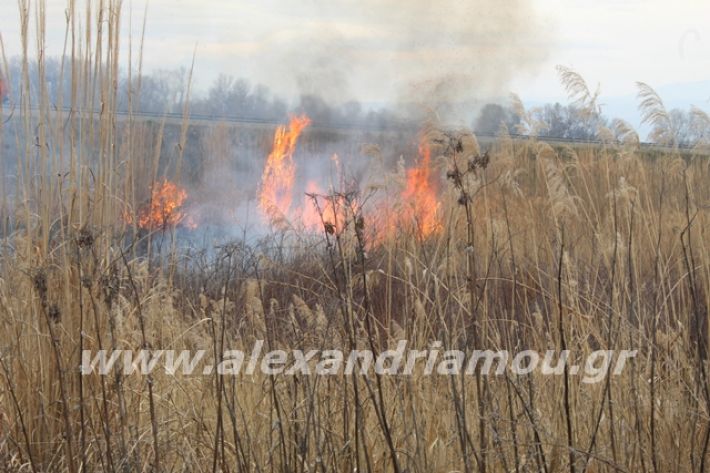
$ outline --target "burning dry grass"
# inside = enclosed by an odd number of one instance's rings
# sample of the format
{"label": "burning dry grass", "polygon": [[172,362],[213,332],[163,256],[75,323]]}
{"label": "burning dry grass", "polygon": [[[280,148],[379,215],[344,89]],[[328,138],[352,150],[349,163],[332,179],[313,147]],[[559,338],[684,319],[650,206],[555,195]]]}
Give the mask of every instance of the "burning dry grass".
{"label": "burning dry grass", "polygon": [[[137,241],[148,237],[121,227],[123,203],[152,201],[145,209],[162,223],[162,232],[174,235],[185,197],[176,186],[169,194],[181,197],[174,207],[159,196],[142,196],[145,175],[157,184],[162,128],[156,139],[129,125],[119,137],[111,110],[111,73],[117,70],[117,56],[110,48],[96,68],[108,68],[99,94],[107,107],[100,122],[69,119],[66,130],[47,112],[40,112],[41,128],[25,119],[26,137],[40,129],[40,142],[61,143],[61,133],[85,137],[91,129],[98,154],[78,153],[76,148],[24,147],[14,231],[5,234],[0,281],[1,371],[0,460],[8,471],[491,471],[705,471],[710,420],[707,369],[707,316],[710,262],[707,240],[710,169],[705,155],[680,156],[672,149],[655,160],[643,159],[637,144],[558,148],[543,143],[514,141],[503,135],[488,153],[481,154],[472,134],[428,132],[413,169],[402,171],[401,206],[368,213],[367,196],[345,189],[312,196],[320,206],[318,244],[285,249],[278,233],[253,246],[238,241],[207,254],[141,251]],[[578,359],[595,349],[638,349],[639,354],[622,374],[586,385],[576,376],[422,376],[403,377],[247,375],[227,377],[176,374],[81,376],[78,371],[81,349],[205,349],[217,355],[227,349],[247,349],[259,338],[269,346],[295,349],[372,348],[379,353],[403,338],[422,350],[436,339],[453,348],[572,350]],[[264,175],[265,207],[291,212],[294,197],[279,191],[288,187],[297,134],[307,121],[279,132]],[[117,160],[112,154],[114,139],[129,156],[157,156],[144,170],[139,159]],[[55,165],[67,165],[71,172],[59,184],[50,178]],[[381,216],[392,214],[392,238],[382,238]],[[171,163],[178,183],[182,144]],[[77,69],[77,87],[90,87],[89,77]],[[66,67],[80,69],[77,58]],[[152,187],[160,193],[170,183]]]}
{"label": "burning dry grass", "polygon": [[300,116],[292,119],[287,127],[278,127],[275,133],[272,150],[267,159],[264,169],[259,198],[259,205],[262,211],[273,219],[280,219],[290,215],[296,172],[293,157],[299,136],[310,123],[310,119],[306,116]]}
{"label": "burning dry grass", "polygon": [[[564,160],[553,148],[516,143],[492,149],[488,166],[454,179],[441,201],[442,230],[427,239],[405,231],[362,256],[356,232],[322,232],[330,247],[284,253],[273,247],[229,246],[208,260],[168,258],[163,264],[128,255],[99,232],[66,228],[65,243],[49,254],[6,254],[0,297],[4,338],[3,453],[7,467],[55,471],[69,468],[68,438],[75,469],[82,461],[98,470],[209,470],[215,461],[218,469],[298,471],[392,470],[395,457],[399,470],[438,471],[486,467],[488,471],[568,471],[570,454],[578,469],[629,471],[699,468],[707,422],[700,347],[705,347],[704,322],[707,288],[707,252],[701,234],[709,216],[695,204],[710,197],[700,184],[710,177],[703,159],[681,165],[672,155],[652,163],[616,150],[589,147]],[[452,347],[477,346],[495,350],[505,348],[560,349],[560,330],[578,357],[600,347],[640,349],[640,355],[622,375],[592,386],[571,377],[566,397],[562,377],[511,375],[482,379],[480,389],[475,377],[412,377],[374,378],[244,375],[232,378],[154,374],[151,380],[134,375],[78,377],[79,348],[117,348],[247,349],[255,339],[265,339],[270,346],[307,349],[374,345],[382,351],[402,337],[418,348],[440,338]],[[25,230],[14,236],[18,249],[28,244]],[[469,203],[473,221],[467,222],[464,201]],[[571,442],[565,433],[568,419],[572,427]]]}
{"label": "burning dry grass", "polygon": [[165,230],[182,224],[190,228],[196,227],[192,218],[184,209],[188,195],[186,190],[164,178],[163,182],[156,182],[151,190],[150,200],[139,209],[135,218],[128,212],[123,213],[125,222],[130,225],[136,224],[139,228],[147,230]]}

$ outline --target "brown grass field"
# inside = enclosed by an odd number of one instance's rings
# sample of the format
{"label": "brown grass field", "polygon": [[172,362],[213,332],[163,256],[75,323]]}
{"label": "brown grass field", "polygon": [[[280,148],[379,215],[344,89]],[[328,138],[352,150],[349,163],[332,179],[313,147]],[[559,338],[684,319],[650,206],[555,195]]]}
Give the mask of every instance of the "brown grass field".
{"label": "brown grass field", "polygon": [[[319,199],[341,208],[341,220],[307,236],[278,224],[255,243],[240,241],[186,251],[175,224],[144,232],[124,211],[139,208],[152,184],[165,178],[182,182],[190,124],[188,107],[175,147],[163,149],[163,127],[115,118],[116,80],[128,52],[118,50],[119,2],[108,1],[106,10],[70,11],[64,72],[72,77],[71,103],[50,104],[44,89],[37,104],[24,99],[15,112],[17,156],[2,155],[2,251],[0,255],[0,464],[3,471],[223,472],[683,472],[708,470],[710,430],[710,386],[708,378],[708,312],[710,292],[710,161],[701,145],[682,152],[672,145],[651,157],[643,153],[633,130],[624,130],[624,140],[589,146],[551,146],[538,140],[516,141],[502,133],[485,156],[471,133],[442,131],[428,124],[423,135],[432,150],[432,172],[441,176],[438,192],[439,229],[424,236],[417,215],[393,235],[376,236],[391,215],[367,213],[362,193],[342,190]],[[82,349],[204,349],[217,355],[227,348],[248,350],[258,338],[272,348],[392,348],[400,338],[421,349],[436,339],[453,348],[569,350],[579,359],[598,348],[639,350],[624,371],[593,385],[576,376],[512,375],[407,376],[167,375],[82,375],[79,370]],[[23,14],[26,98],[30,96],[29,62],[44,42],[43,11]],[[646,89],[640,113],[660,128],[667,118],[660,99]],[[97,119],[54,117],[54,106],[102,110]],[[377,147],[369,147],[364,158],[385,161]],[[214,154],[224,147],[215,131]],[[389,185],[399,185],[394,170]]]}

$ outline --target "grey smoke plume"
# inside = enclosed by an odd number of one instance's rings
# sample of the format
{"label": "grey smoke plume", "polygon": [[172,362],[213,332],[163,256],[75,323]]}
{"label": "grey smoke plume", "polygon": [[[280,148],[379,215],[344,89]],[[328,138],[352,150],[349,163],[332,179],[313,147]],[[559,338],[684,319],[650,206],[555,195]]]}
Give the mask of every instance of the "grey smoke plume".
{"label": "grey smoke plume", "polygon": [[478,102],[507,94],[510,81],[515,75],[529,73],[545,59],[550,37],[529,0],[409,0],[313,0],[302,3],[298,20],[303,21],[302,27],[292,31],[291,48],[275,56],[275,73],[287,80],[293,80],[299,92],[308,94],[317,93],[330,101],[344,101],[354,99],[379,102],[395,102],[433,112],[456,113],[455,107],[468,107]]}

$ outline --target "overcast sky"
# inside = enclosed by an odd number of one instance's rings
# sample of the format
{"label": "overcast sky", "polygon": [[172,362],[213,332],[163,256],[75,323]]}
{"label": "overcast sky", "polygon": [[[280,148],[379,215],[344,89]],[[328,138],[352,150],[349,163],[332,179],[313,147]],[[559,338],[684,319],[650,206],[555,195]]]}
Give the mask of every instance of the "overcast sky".
{"label": "overcast sky", "polygon": [[[440,93],[479,97],[517,93],[527,101],[565,100],[553,66],[560,64],[575,68],[593,85],[601,84],[603,96],[611,97],[635,94],[634,81],[644,81],[655,86],[710,80],[710,1],[706,0],[459,0],[151,0],[148,9],[147,39],[145,45],[145,64],[148,69],[188,66],[196,46],[195,80],[199,89],[205,89],[220,72],[266,84],[275,93],[292,97],[301,92],[318,92],[330,99],[353,99],[378,103]],[[0,18],[0,29],[8,56],[19,52],[19,27],[16,2],[10,0],[2,0],[5,7]],[[48,0],[49,55],[60,55],[63,37],[65,0]],[[130,26],[135,34],[140,30],[145,0],[124,1],[124,41]],[[708,105],[710,90],[701,88],[696,103]]]}

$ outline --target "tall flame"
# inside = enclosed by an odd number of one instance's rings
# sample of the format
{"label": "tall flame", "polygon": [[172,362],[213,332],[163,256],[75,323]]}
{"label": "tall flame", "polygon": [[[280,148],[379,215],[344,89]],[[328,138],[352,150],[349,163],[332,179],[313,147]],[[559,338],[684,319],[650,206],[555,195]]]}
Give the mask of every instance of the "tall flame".
{"label": "tall flame", "polygon": [[259,207],[267,216],[275,217],[288,215],[292,200],[293,187],[295,179],[295,165],[293,161],[293,156],[298,139],[302,132],[311,122],[310,118],[304,115],[291,118],[288,127],[279,126],[275,132],[272,150],[268,157],[264,168],[259,198]]}
{"label": "tall flame", "polygon": [[[165,179],[160,183],[156,183],[151,190],[151,198],[150,202],[140,208],[136,216],[137,224],[140,228],[152,230],[159,229],[163,229],[181,224],[193,229],[195,225],[184,210],[184,204],[187,199],[187,193],[185,189]],[[133,223],[135,219],[130,215],[125,213],[124,218],[128,223]]]}
{"label": "tall flame", "polygon": [[401,195],[402,206],[401,223],[406,226],[415,225],[419,236],[425,238],[439,232],[442,228],[438,214],[440,205],[437,198],[436,183],[432,180],[431,165],[431,148],[426,138],[422,135],[418,149],[420,158],[416,167],[406,170],[406,186]]}
{"label": "tall flame", "polygon": [[[312,180],[306,184],[303,206],[293,202],[296,176],[296,164],[293,158],[296,146],[301,133],[312,122],[306,115],[291,118],[288,126],[280,126],[276,130],[272,149],[267,158],[263,172],[258,198],[259,207],[265,216],[275,221],[286,221],[295,227],[310,231],[326,230],[332,232],[344,229],[347,225],[346,204],[342,195],[324,195],[318,181]],[[406,171],[406,183],[398,198],[399,205],[394,209],[385,201],[378,205],[371,217],[375,223],[370,231],[374,244],[382,243],[385,239],[396,238],[403,229],[414,229],[420,238],[426,238],[439,232],[442,228],[440,221],[436,179],[432,172],[430,143],[422,133],[418,149],[419,158],[414,167]],[[338,158],[336,154],[332,158],[339,173],[341,172]]]}

